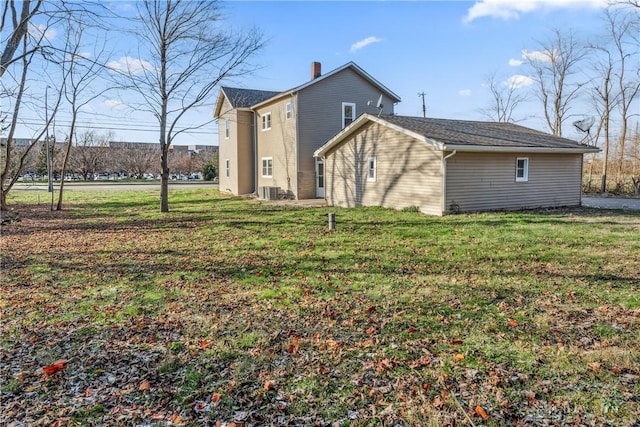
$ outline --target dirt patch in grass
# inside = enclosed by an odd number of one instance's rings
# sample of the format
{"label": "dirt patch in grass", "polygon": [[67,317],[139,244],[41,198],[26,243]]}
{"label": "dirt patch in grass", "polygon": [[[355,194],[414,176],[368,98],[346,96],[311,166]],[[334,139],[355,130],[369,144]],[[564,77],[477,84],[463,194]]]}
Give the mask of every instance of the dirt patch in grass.
{"label": "dirt patch in grass", "polygon": [[[437,218],[382,209],[337,210],[338,232],[326,231],[327,208],[304,209],[275,206],[239,198],[225,197],[209,189],[173,192],[172,213],[158,216],[155,201],[139,201],[135,192],[119,194],[118,201],[79,195],[65,212],[54,212],[35,204],[17,206],[12,213],[20,218],[3,226],[1,241],[1,425],[215,425],[219,422],[252,425],[636,425],[640,419],[640,217],[624,213],[604,215],[586,209],[465,215]],[[42,369],[65,359],[64,367],[47,376]]]}

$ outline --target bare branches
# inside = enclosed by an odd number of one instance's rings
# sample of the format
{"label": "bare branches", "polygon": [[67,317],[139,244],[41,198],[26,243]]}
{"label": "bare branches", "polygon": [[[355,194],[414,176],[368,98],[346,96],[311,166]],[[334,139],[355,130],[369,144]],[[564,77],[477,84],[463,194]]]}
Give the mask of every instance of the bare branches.
{"label": "bare branches", "polygon": [[520,92],[516,82],[507,80],[502,82],[498,81],[495,73],[491,73],[486,80],[486,86],[489,90],[491,95],[491,105],[480,112],[491,120],[498,122],[508,122],[515,123],[518,121],[514,118],[514,114],[519,105],[527,100],[527,96]]}
{"label": "bare branches", "polygon": [[130,68],[126,74],[127,85],[138,93],[142,101],[142,108],[153,113],[158,120],[160,135],[162,176],[161,195],[161,211],[168,212],[167,189],[169,174],[168,149],[176,135],[194,127],[177,129],[181,119],[190,111],[204,104],[214,89],[222,79],[245,74],[252,71],[248,61],[263,45],[262,34],[255,30],[237,34],[223,29],[219,24],[222,20],[219,3],[215,1],[162,0],[138,2],[138,30],[136,34],[142,45],[141,53],[149,57],[150,67],[143,67],[135,72]]}
{"label": "bare branches", "polygon": [[576,78],[576,74],[579,72],[581,63],[588,53],[583,45],[577,39],[572,31],[565,33],[555,28],[551,37],[546,41],[539,43],[540,50],[535,52],[525,52],[525,58],[533,73],[533,78],[537,87],[536,95],[541,102],[544,110],[545,119],[550,130],[555,135],[562,136],[562,130],[563,122],[567,117],[573,101],[577,98],[580,90],[585,83],[584,79]]}

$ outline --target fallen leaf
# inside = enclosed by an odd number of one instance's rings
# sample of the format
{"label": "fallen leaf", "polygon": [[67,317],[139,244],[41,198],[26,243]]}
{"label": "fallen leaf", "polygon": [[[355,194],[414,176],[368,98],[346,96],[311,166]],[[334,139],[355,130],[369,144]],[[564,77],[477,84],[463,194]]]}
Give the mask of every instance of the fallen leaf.
{"label": "fallen leaf", "polygon": [[179,424],[183,422],[183,421],[180,415],[176,414],[172,414],[170,418],[171,423],[175,424]]}
{"label": "fallen leaf", "polygon": [[482,407],[478,405],[478,406],[475,407],[475,412],[479,415],[485,420],[489,419],[489,415],[487,413]]}
{"label": "fallen leaf", "polygon": [[600,363],[596,361],[588,363],[588,366],[596,373],[598,373],[599,372],[601,367],[601,363]]}
{"label": "fallen leaf", "polygon": [[68,360],[64,359],[59,359],[52,364],[44,367],[42,369],[46,375],[52,375],[64,369],[64,368],[68,362]]}
{"label": "fallen leaf", "polygon": [[211,401],[215,403],[216,402],[220,400],[222,396],[221,393],[213,393],[212,398],[211,396]]}
{"label": "fallen leaf", "polygon": [[267,391],[275,389],[274,388],[274,382],[270,380],[266,380],[264,384],[264,390],[268,390]]}
{"label": "fallen leaf", "polygon": [[461,340],[451,340],[450,343],[452,345],[460,345],[464,342]]}
{"label": "fallen leaf", "polygon": [[412,326],[411,325],[408,329],[408,332],[411,333],[415,333],[416,331],[416,329]]}
{"label": "fallen leaf", "polygon": [[432,403],[437,408],[439,408],[443,406],[444,402],[440,397],[441,396],[436,396]]}
{"label": "fallen leaf", "polygon": [[141,382],[138,388],[139,391],[149,391],[151,387],[150,382],[147,380],[145,380]]}
{"label": "fallen leaf", "polygon": [[465,355],[461,353],[457,353],[459,354],[454,355],[454,357],[453,357],[455,361],[460,361],[464,359],[465,357]]}
{"label": "fallen leaf", "polygon": [[508,324],[513,327],[518,327],[518,325],[519,325],[517,321],[511,318],[508,319]]}

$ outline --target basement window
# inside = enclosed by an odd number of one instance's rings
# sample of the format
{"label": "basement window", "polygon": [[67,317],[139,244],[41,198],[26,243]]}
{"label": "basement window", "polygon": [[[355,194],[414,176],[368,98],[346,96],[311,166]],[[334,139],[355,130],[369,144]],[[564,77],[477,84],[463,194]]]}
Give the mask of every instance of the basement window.
{"label": "basement window", "polygon": [[516,158],[516,182],[528,182],[528,174],[529,158]]}

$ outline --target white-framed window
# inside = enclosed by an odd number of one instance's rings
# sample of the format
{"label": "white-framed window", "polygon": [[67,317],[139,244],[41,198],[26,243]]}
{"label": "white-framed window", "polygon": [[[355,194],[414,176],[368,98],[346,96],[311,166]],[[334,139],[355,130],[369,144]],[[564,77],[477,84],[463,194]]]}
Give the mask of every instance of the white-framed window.
{"label": "white-framed window", "polygon": [[271,112],[267,112],[262,115],[262,129],[263,131],[270,130],[271,128]]}
{"label": "white-framed window", "polygon": [[347,126],[355,120],[356,114],[356,104],[354,103],[342,102],[342,126],[343,128]]}
{"label": "white-framed window", "polygon": [[371,157],[368,159],[367,168],[367,181],[371,182],[375,182],[376,180],[377,170],[376,172],[377,166],[376,157]]}
{"label": "white-framed window", "polygon": [[266,157],[261,159],[262,167],[262,177],[267,178],[271,178],[273,175],[273,159],[270,157]]}
{"label": "white-framed window", "polygon": [[516,158],[516,182],[527,182],[528,180],[529,158]]}
{"label": "white-framed window", "polygon": [[285,115],[286,119],[291,119],[292,115],[292,108],[291,103],[286,103],[285,108]]}
{"label": "white-framed window", "polygon": [[228,139],[229,139],[230,133],[230,122],[228,118],[226,119],[225,120],[225,138]]}
{"label": "white-framed window", "polygon": [[230,161],[231,160],[227,159],[225,161],[225,176],[228,177],[230,176]]}

